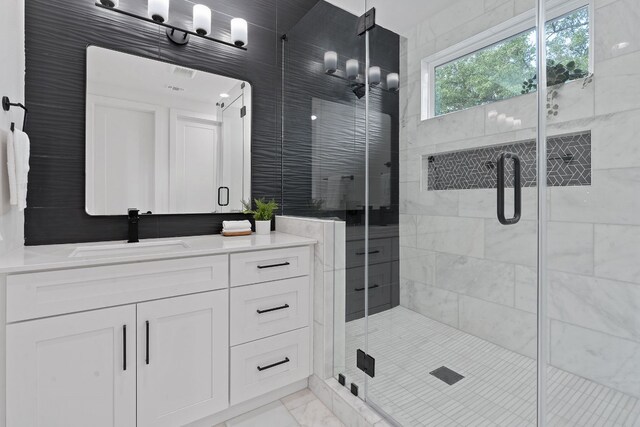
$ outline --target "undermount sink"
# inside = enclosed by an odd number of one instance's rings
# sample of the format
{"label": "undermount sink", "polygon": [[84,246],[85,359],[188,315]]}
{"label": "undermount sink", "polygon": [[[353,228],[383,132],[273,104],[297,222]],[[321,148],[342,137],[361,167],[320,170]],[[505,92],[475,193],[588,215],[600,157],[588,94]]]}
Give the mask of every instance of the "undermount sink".
{"label": "undermount sink", "polygon": [[185,249],[190,248],[188,244],[181,240],[172,240],[168,241],[158,241],[131,243],[96,245],[83,246],[76,248],[68,257],[88,257],[114,255],[131,255],[153,253],[158,253],[169,252],[173,250]]}

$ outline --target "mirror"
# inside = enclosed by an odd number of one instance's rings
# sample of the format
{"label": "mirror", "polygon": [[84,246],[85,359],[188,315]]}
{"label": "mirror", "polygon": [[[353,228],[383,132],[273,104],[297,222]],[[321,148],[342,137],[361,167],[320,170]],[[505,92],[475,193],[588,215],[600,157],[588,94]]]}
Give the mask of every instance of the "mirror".
{"label": "mirror", "polygon": [[138,208],[142,213],[165,214],[188,213],[226,213],[242,211],[241,200],[251,200],[251,85],[247,82],[163,62],[131,55],[90,45],[87,49],[86,102],[86,211],[91,215],[125,215],[128,208]]}

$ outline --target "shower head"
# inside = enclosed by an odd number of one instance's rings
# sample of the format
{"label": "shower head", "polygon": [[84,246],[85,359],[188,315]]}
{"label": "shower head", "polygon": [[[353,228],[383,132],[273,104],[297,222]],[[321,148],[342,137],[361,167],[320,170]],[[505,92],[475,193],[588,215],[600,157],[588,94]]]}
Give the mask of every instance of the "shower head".
{"label": "shower head", "polygon": [[364,84],[352,84],[351,88],[353,92],[357,97],[359,99],[360,99],[365,96],[366,92]]}

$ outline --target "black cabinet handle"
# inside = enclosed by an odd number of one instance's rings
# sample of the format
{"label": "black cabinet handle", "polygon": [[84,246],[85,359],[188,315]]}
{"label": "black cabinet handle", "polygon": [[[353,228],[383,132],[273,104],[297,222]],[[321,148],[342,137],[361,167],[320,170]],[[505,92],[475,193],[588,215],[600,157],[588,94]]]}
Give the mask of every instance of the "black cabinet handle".
{"label": "black cabinet handle", "polygon": [[262,367],[261,366],[257,366],[258,371],[262,371],[265,370],[284,364],[289,362],[291,360],[287,357],[285,357],[285,359],[281,361]]}
{"label": "black cabinet handle", "polygon": [[123,325],[123,371],[127,371],[127,348],[126,325]]}
{"label": "black cabinet handle", "polygon": [[[380,253],[380,250],[372,250],[374,251],[369,251],[368,253],[369,255],[374,254]],[[365,252],[356,252],[356,255],[365,255]]]}
{"label": "black cabinet handle", "polygon": [[267,265],[258,265],[257,268],[260,269],[272,268],[276,267],[285,266],[287,266],[291,264],[288,262],[284,262],[282,263]]}
{"label": "black cabinet handle", "polygon": [[146,343],[146,350],[145,361],[146,365],[149,365],[150,358],[149,345],[149,321],[146,321],[145,328],[146,326],[146,335],[145,339]]}
{"label": "black cabinet handle", "polygon": [[[504,225],[512,225],[518,223],[521,217],[521,167],[519,157],[513,153],[501,153],[497,162],[497,216],[500,223]],[[514,169],[514,216],[511,218],[505,218],[505,209],[504,205],[505,199],[505,179],[504,175],[505,159],[513,159]]]}
{"label": "black cabinet handle", "polygon": [[262,310],[258,309],[256,313],[261,314],[275,311],[285,309],[291,307],[287,304],[285,304],[283,305],[278,307]]}
{"label": "black cabinet handle", "polygon": [[[377,288],[380,286],[377,284],[374,285],[369,287],[369,290],[376,288]],[[364,291],[365,288],[363,287],[361,288],[356,288],[353,290],[358,291]]]}
{"label": "black cabinet handle", "polygon": [[[229,205],[229,188],[225,186],[222,186],[218,188],[218,205],[223,207]],[[226,190],[226,203],[223,204],[221,200],[222,199],[221,196],[222,190]]]}

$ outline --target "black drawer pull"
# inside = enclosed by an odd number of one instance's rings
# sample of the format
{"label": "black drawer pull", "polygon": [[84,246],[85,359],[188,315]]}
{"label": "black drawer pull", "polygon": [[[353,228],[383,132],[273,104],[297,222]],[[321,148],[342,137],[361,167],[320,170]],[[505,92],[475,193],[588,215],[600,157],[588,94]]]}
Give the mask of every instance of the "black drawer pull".
{"label": "black drawer pull", "polygon": [[146,345],[146,352],[145,361],[146,365],[149,365],[150,361],[149,352],[149,321],[146,321],[145,327],[146,329],[146,339],[145,337]]}
{"label": "black drawer pull", "polygon": [[[374,251],[369,251],[368,253],[369,255],[373,254],[377,254],[381,252],[380,250],[372,250]],[[365,252],[356,252],[356,255],[365,255]]]}
{"label": "black drawer pull", "polygon": [[260,269],[272,268],[276,267],[287,266],[291,264],[288,262],[284,262],[282,263],[267,265],[258,265],[257,268]]}
{"label": "black drawer pull", "polygon": [[[369,290],[376,288],[377,288],[380,286],[377,284],[374,285],[369,287]],[[364,291],[365,288],[363,287],[361,288],[356,288],[353,290],[358,291]]]}
{"label": "black drawer pull", "polygon": [[291,360],[287,357],[285,357],[285,359],[281,361],[263,367],[259,366],[256,368],[260,371],[266,370],[272,368],[289,362]]}
{"label": "black drawer pull", "polygon": [[126,329],[126,325],[123,325],[123,371],[127,371],[127,351],[126,344],[127,346]]}
{"label": "black drawer pull", "polygon": [[284,304],[284,305],[277,307],[272,308],[263,310],[258,309],[257,312],[258,314],[262,314],[279,310],[285,309],[291,307],[287,304]]}

